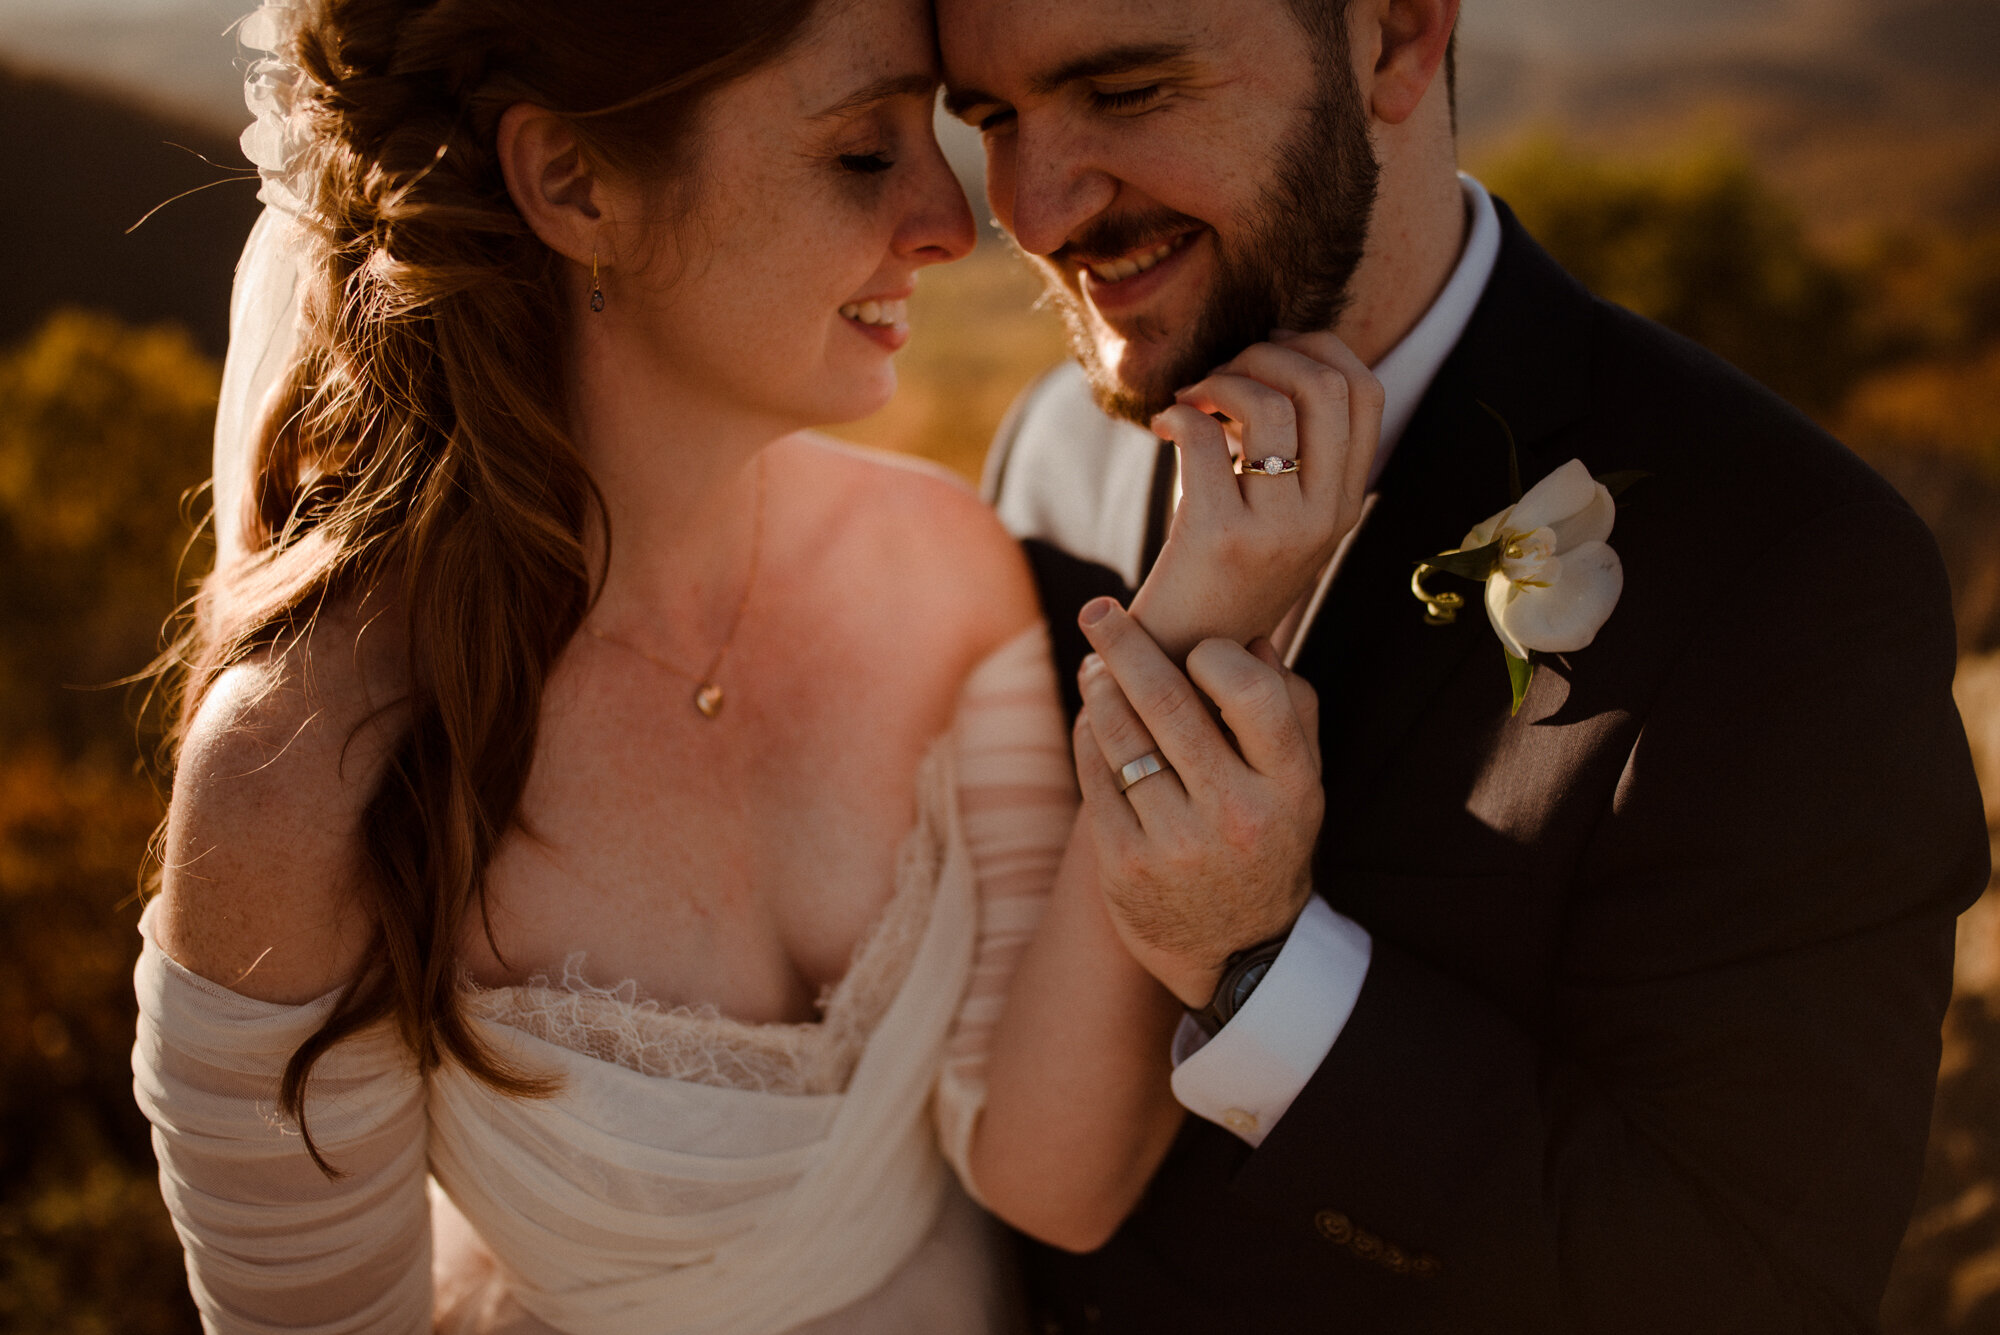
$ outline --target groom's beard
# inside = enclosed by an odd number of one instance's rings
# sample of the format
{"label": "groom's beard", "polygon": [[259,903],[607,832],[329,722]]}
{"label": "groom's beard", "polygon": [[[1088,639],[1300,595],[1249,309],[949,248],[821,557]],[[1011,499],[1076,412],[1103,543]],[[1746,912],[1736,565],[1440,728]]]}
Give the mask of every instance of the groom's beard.
{"label": "groom's beard", "polygon": [[[1173,402],[1173,394],[1277,328],[1306,331],[1330,328],[1346,309],[1352,277],[1362,258],[1377,187],[1378,168],[1358,90],[1344,52],[1324,63],[1320,94],[1279,148],[1271,182],[1233,246],[1214,233],[1215,278],[1200,312],[1174,348],[1141,383],[1125,382],[1101,355],[1083,297],[1054,274],[1048,275],[1048,291],[1063,315],[1073,353],[1085,370],[1097,402],[1106,413],[1143,425]],[[1205,226],[1200,221],[1167,209],[1149,213],[1101,219],[1063,248],[1080,256],[1112,256]],[[1143,321],[1132,334],[1149,342],[1174,338],[1174,331]]]}

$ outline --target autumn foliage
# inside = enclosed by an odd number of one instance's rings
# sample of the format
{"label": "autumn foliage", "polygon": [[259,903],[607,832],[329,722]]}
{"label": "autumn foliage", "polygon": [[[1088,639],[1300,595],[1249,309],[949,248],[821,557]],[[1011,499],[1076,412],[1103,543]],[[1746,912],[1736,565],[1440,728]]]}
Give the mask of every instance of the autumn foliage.
{"label": "autumn foliage", "polygon": [[[208,558],[191,521],[200,514],[219,369],[173,328],[133,329],[105,317],[64,311],[0,357],[0,1200],[0,1328],[22,1333],[193,1331],[176,1241],[159,1202],[144,1125],[130,1102],[131,970],[146,844],[161,811],[160,775],[147,768],[142,688],[118,686],[154,657],[162,625]],[[1642,163],[1585,157],[1541,139],[1479,168],[1565,265],[1599,292],[1712,346],[1828,424],[1899,484],[1937,530],[1951,565],[1968,660],[1961,698],[1988,756],[1989,811],[2000,821],[2000,656],[2000,517],[2000,230],[1880,233],[1844,250],[1825,246],[1739,155],[1705,148]],[[1884,1318],[1895,1335],[2000,1328],[2000,1275],[1978,1258],[2000,1256],[2000,994],[1999,961],[1955,1007],[1929,1181]],[[842,433],[935,457],[969,474],[1012,394],[1061,353],[1053,317],[1031,308],[1036,285],[1002,249],[989,245],[964,264],[927,272],[913,307],[914,342],[902,359],[903,393],[883,414]],[[1961,958],[1996,955],[1989,910]]]}

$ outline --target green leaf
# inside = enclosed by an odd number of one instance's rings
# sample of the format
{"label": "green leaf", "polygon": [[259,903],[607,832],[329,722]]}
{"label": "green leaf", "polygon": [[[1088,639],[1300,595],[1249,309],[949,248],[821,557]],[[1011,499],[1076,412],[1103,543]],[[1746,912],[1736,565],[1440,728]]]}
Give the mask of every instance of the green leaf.
{"label": "green leaf", "polygon": [[1648,471],[1628,470],[1609,473],[1597,476],[1595,480],[1605,487],[1615,501],[1634,484],[1652,476]]}
{"label": "green leaf", "polygon": [[1535,672],[1535,665],[1531,659],[1520,658],[1502,647],[1506,657],[1513,696],[1510,717],[1518,714]]}
{"label": "green leaf", "polygon": [[1447,573],[1478,582],[1486,581],[1499,566],[1503,541],[1496,540],[1478,548],[1442,553],[1416,563],[1442,573]]}
{"label": "green leaf", "polygon": [[1513,503],[1518,505],[1524,494],[1521,479],[1517,443],[1510,426],[1503,415],[1483,401],[1476,401],[1478,406],[1496,421],[1504,434],[1508,444],[1509,484]]}

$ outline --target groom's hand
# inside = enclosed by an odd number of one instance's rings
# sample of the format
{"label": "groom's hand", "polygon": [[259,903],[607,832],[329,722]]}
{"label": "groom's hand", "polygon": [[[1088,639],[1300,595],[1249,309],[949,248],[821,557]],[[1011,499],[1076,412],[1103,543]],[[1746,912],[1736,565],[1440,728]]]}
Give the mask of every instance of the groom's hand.
{"label": "groom's hand", "polygon": [[[1084,706],[1075,735],[1077,765],[1108,911],[1133,957],[1192,1009],[1208,1005],[1228,956],[1288,931],[1310,895],[1312,855],[1324,813],[1315,693],[1303,679],[1284,669],[1266,640],[1248,649],[1230,640],[1207,639],[1190,651],[1184,676],[1140,624],[1108,598],[1086,605],[1078,619],[1095,650],[1080,674]],[[1170,768],[1119,790],[1117,775],[1127,763],[1157,751]]]}

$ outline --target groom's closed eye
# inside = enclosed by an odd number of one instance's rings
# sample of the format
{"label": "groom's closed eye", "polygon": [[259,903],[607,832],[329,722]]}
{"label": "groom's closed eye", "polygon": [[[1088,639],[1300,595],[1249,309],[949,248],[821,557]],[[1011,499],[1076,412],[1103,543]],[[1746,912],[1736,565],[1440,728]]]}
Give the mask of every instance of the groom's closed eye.
{"label": "groom's closed eye", "polygon": [[[1192,47],[1188,43],[1168,41],[1117,45],[1074,57],[1050,69],[1030,75],[1025,86],[1034,96],[1048,96],[1081,84],[1130,83],[1135,75],[1163,76],[1183,73]],[[943,103],[948,113],[981,130],[991,129],[1013,117],[1013,107],[997,95],[963,86],[948,89]],[[1088,90],[1098,109],[1129,109],[1138,105],[1130,99],[1140,93],[1157,96],[1159,79],[1155,77],[1133,87]]]}
{"label": "groom's closed eye", "polygon": [[1159,83],[1150,83],[1136,87],[1116,90],[1093,90],[1091,96],[1094,106],[1099,110],[1115,114],[1133,114],[1146,109],[1156,102],[1163,92]]}

